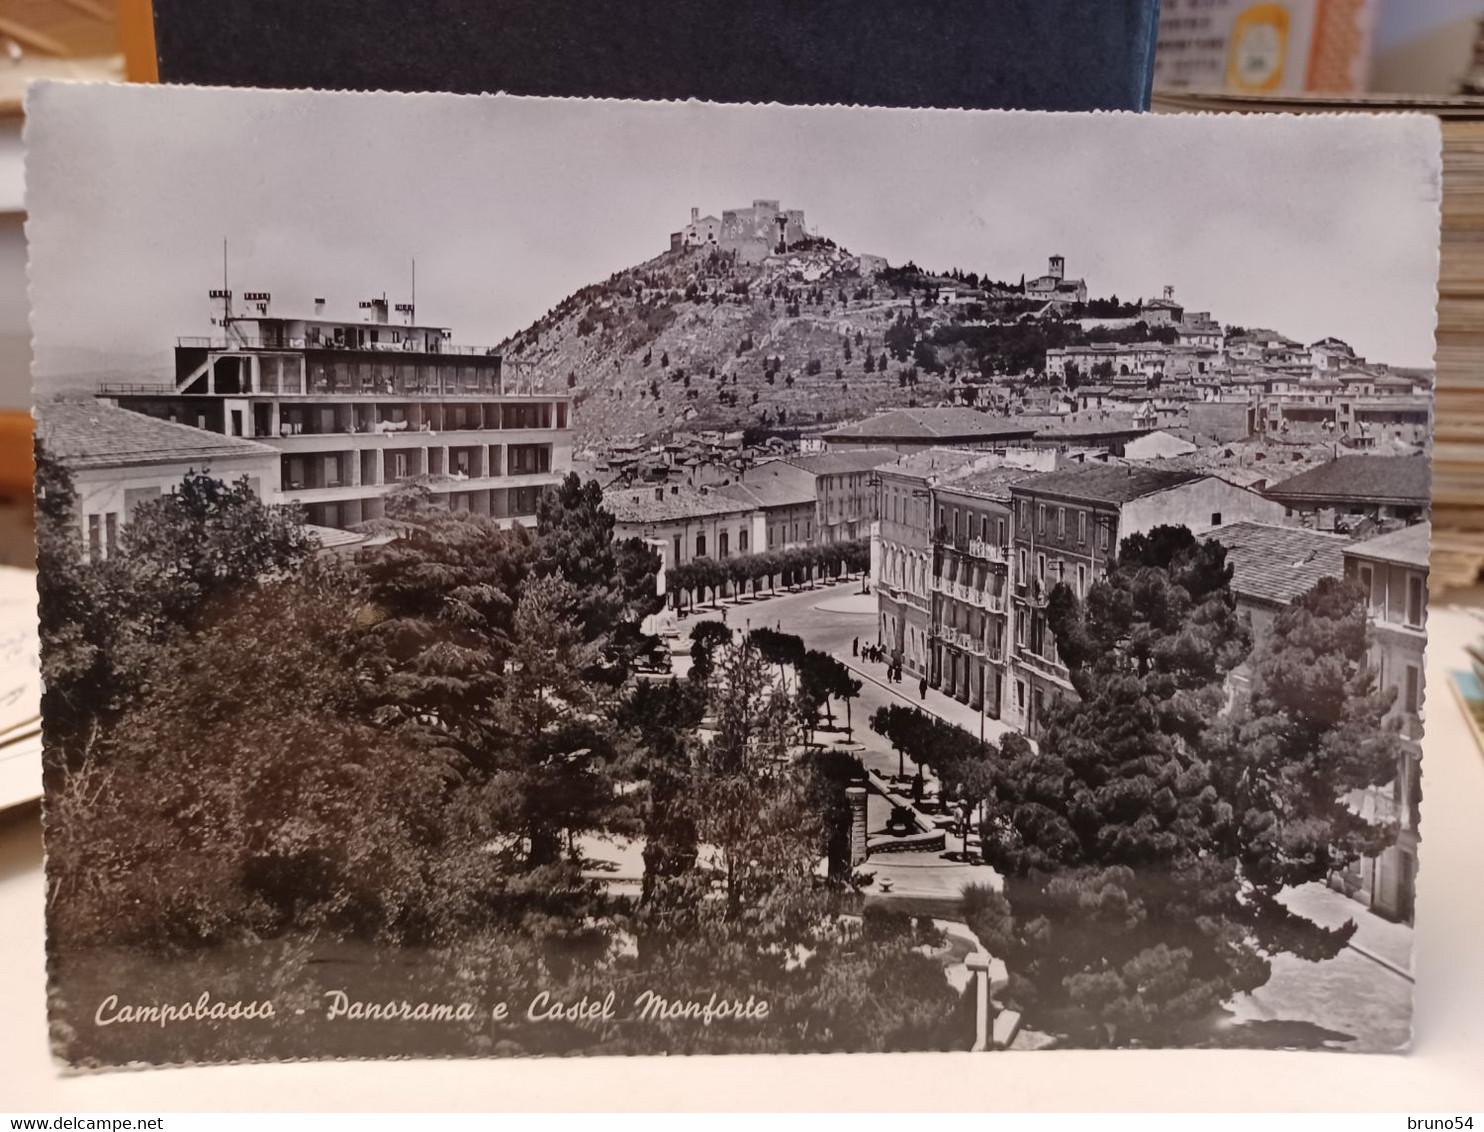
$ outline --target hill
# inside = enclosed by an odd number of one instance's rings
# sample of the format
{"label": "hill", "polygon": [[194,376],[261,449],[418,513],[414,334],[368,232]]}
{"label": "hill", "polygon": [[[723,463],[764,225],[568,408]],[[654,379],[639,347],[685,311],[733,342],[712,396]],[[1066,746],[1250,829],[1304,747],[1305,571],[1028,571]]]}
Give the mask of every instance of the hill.
{"label": "hill", "polygon": [[1016,287],[962,274],[936,275],[911,264],[890,268],[878,257],[854,255],[827,239],[809,237],[785,251],[754,258],[707,247],[674,249],[573,294],[500,346],[512,373],[539,389],[575,391],[578,443],[596,445],[655,436],[677,428],[692,430],[829,424],[890,407],[967,403],[1015,412],[1023,377],[1043,372],[1047,348],[1093,342],[1175,337],[1133,319],[1138,305],[1101,300],[1046,317],[1045,303],[1027,298]]}
{"label": "hill", "polygon": [[537,388],[576,390],[578,441],[647,437],[676,427],[732,429],[760,424],[796,426],[852,418],[874,409],[909,401],[933,405],[946,397],[953,379],[944,366],[913,364],[914,337],[892,329],[917,316],[917,300],[879,260],[853,255],[825,240],[811,239],[787,251],[747,263],[733,253],[704,249],[673,250],[574,294],[501,346],[508,364],[522,381],[533,380]]}

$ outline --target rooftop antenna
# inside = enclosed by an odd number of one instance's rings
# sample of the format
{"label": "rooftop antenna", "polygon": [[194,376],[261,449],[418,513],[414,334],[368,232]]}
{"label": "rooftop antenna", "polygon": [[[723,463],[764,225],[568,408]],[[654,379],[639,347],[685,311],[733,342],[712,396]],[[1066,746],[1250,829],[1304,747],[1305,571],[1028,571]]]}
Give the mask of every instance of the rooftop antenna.
{"label": "rooftop antenna", "polygon": [[228,273],[228,242],[224,236],[222,243],[223,280],[221,289],[213,289],[209,291],[209,299],[214,300],[221,300],[223,304],[223,311],[221,325],[226,328],[232,320],[232,309],[231,305],[232,293],[229,288]]}
{"label": "rooftop antenna", "polygon": [[411,260],[411,302],[396,304],[396,311],[406,316],[407,320],[407,325],[411,326],[416,324],[415,306],[416,302],[416,277],[415,256]]}

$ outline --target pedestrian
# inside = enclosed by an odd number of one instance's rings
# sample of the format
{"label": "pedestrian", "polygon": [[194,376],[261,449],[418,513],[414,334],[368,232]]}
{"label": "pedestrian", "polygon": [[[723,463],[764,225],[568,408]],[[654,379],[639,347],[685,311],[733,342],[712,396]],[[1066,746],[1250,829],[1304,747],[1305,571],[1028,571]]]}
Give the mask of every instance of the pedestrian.
{"label": "pedestrian", "polygon": [[920,679],[919,689],[920,699],[925,701],[926,696],[926,692],[928,688],[928,681],[925,675]]}
{"label": "pedestrian", "polygon": [[720,611],[723,624],[727,623],[728,612],[725,606],[721,606]]}
{"label": "pedestrian", "polygon": [[852,643],[852,657],[859,657],[859,637],[854,637]]}

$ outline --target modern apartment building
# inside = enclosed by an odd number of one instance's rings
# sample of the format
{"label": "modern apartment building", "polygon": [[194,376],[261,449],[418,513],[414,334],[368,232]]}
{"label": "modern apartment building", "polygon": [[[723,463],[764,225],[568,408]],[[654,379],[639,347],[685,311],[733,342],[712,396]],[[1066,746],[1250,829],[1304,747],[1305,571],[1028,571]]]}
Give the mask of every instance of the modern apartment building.
{"label": "modern apartment building", "polygon": [[360,303],[366,321],[326,318],[319,299],[312,317],[270,317],[267,293],[246,293],[242,298],[256,314],[234,314],[230,291],[211,292],[224,308],[215,320],[218,337],[183,337],[176,343],[174,381],[157,384],[107,384],[99,395],[135,412],[229,437],[254,440],[278,451],[282,502],[301,504],[313,525],[344,528],[382,515],[386,494],[417,479],[453,507],[511,522],[533,523],[540,492],[560,481],[571,463],[572,401],[562,394],[520,394],[509,388],[499,355],[491,348],[454,345],[449,329],[418,324],[411,304],[397,304],[395,323],[385,297]]}

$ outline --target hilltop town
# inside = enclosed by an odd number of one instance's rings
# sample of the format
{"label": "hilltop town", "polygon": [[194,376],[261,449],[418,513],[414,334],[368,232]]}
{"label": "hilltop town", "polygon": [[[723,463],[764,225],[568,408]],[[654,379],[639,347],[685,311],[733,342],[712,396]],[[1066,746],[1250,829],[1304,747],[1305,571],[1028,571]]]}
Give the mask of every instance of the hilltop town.
{"label": "hilltop town", "polygon": [[[1250,479],[1274,464],[1312,466],[1323,451],[1419,452],[1429,438],[1431,374],[1361,357],[1337,337],[1303,344],[1274,329],[1225,325],[1209,311],[1193,309],[1167,285],[1150,298],[1096,297],[1089,281],[1074,275],[1065,256],[1051,255],[1042,273],[1010,283],[959,270],[940,273],[848,251],[807,228],[803,212],[762,199],[718,217],[695,210],[656,258],[571,296],[500,349],[536,387],[573,394],[578,449],[621,472],[654,473],[654,457],[665,451],[689,460],[735,454],[715,437],[746,438],[759,457],[769,436],[814,443],[832,427],[855,423],[882,409],[960,407],[1032,424],[1043,439],[1069,440],[1080,434],[1166,435],[1167,453],[1242,467]],[[1257,444],[1227,455],[1225,446]]]}
{"label": "hilltop town", "polygon": [[[1378,939],[1406,933],[1414,912],[1428,550],[1431,375],[1363,357],[1338,337],[1302,344],[1273,329],[1230,326],[1163,287],[1154,299],[1101,298],[1061,255],[1014,284],[960,271],[937,273],[846,250],[808,229],[803,213],[766,200],[713,217],[695,209],[655,259],[567,298],[534,326],[493,347],[456,345],[453,329],[419,322],[414,305],[362,300],[357,317],[274,309],[269,292],[212,291],[215,335],[178,339],[173,372],[38,406],[43,455],[65,471],[76,494],[73,532],[88,565],[131,553],[125,529],[203,471],[295,516],[316,552],[372,564],[419,522],[435,532],[417,545],[436,553],[448,515],[477,517],[480,536],[524,546],[558,496],[581,535],[553,550],[590,564],[586,540],[597,528],[649,564],[630,638],[657,641],[643,678],[687,675],[739,627],[747,647],[781,650],[841,685],[800,717],[807,750],[831,697],[860,701],[837,746],[857,762],[839,868],[858,871],[874,900],[958,911],[965,884],[994,883],[997,825],[967,817],[973,779],[940,752],[977,734],[978,753],[1036,749],[1057,720],[1083,705],[1057,612],[1115,576],[1126,540],[1165,528],[1222,551],[1247,659],[1218,674],[1212,720],[1249,696],[1282,628],[1318,587],[1348,579],[1385,720],[1387,781],[1345,786],[1346,804],[1390,839],[1293,889],[1316,923],[1360,917]],[[644,846],[623,833],[626,857],[604,858],[604,885],[641,884]],[[892,731],[904,706],[951,732]],[[1375,993],[1390,1002],[1404,992],[1378,967]],[[1367,1049],[1394,1042],[1387,1007]],[[567,848],[571,855],[607,853],[609,842]],[[1015,1041],[1013,1019],[995,1041]]]}

